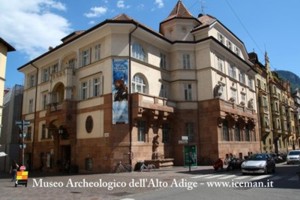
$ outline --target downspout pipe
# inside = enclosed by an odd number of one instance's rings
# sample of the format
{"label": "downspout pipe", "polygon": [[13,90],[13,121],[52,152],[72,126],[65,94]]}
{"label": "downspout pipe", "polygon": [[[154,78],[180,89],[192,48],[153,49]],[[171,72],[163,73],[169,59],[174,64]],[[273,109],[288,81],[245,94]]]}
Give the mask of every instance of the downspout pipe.
{"label": "downspout pipe", "polygon": [[132,161],[133,157],[132,146],[132,108],[131,91],[131,55],[132,39],[132,35],[137,29],[139,25],[138,23],[135,23],[135,27],[129,34],[129,54],[128,62],[129,60],[128,69],[129,67],[128,72],[128,94],[129,92],[128,99],[128,111],[129,119],[128,117],[129,129],[129,157],[130,171],[134,170],[132,165],[133,165]]}
{"label": "downspout pipe", "polygon": [[36,75],[35,92],[35,98],[34,115],[34,125],[33,130],[32,143],[32,147],[31,164],[31,165],[33,169],[34,159],[34,150],[36,139],[35,139],[37,128],[37,122],[36,124],[37,120],[36,121],[37,117],[37,103],[38,87],[39,73],[39,69],[36,65],[35,66],[33,62],[31,62],[30,65],[36,69]]}

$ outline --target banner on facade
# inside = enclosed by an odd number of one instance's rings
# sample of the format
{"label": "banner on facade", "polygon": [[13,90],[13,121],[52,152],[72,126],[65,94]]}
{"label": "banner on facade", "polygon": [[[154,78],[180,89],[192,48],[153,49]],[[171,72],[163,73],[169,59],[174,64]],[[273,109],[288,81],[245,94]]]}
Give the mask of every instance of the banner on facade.
{"label": "banner on facade", "polygon": [[112,117],[112,123],[115,124],[121,123],[124,124],[128,124],[128,59],[113,59],[112,64]]}

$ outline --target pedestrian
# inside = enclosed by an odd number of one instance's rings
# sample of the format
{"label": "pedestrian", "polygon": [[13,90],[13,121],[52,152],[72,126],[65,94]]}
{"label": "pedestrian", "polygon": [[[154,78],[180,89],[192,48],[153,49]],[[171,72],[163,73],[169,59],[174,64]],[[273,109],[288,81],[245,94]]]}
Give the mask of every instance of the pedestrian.
{"label": "pedestrian", "polygon": [[17,171],[19,167],[19,166],[16,162],[15,160],[12,160],[11,168],[10,169],[10,173],[12,176],[12,181],[11,179],[12,182],[16,180],[16,177]]}

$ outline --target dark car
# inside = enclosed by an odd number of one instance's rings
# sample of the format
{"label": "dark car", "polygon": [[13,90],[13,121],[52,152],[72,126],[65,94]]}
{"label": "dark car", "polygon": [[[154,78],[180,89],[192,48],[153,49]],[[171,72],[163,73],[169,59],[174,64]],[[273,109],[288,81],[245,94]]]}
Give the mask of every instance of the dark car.
{"label": "dark car", "polygon": [[273,158],[270,154],[262,153],[260,154],[255,154],[251,155],[248,159],[243,162],[241,166],[242,172],[244,174],[248,174],[253,173],[251,174],[258,173],[262,173],[266,174],[271,172],[274,173],[276,168],[275,160]]}

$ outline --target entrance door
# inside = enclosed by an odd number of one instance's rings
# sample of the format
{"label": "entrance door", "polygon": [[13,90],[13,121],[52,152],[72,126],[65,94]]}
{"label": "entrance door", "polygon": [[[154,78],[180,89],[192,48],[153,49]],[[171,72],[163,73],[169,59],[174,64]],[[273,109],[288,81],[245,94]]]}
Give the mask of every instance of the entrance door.
{"label": "entrance door", "polygon": [[61,156],[63,171],[68,172],[69,172],[71,163],[71,146],[69,145],[64,145],[62,146],[61,147]]}

